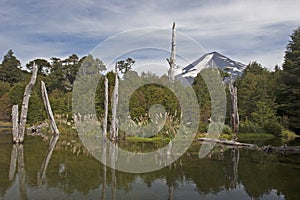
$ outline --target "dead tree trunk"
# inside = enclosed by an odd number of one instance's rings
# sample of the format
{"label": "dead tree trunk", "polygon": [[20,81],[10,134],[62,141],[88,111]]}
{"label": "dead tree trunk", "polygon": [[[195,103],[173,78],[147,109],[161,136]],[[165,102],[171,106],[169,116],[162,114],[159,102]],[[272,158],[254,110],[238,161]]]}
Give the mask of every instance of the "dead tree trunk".
{"label": "dead tree trunk", "polygon": [[13,105],[12,110],[12,124],[13,128],[12,131],[13,139],[13,143],[18,143],[19,139],[19,133],[18,124],[19,126],[18,121],[19,118],[18,113],[18,105]]}
{"label": "dead tree trunk", "polygon": [[171,53],[170,58],[167,58],[167,60],[169,64],[170,67],[168,71],[168,76],[170,81],[174,81],[175,80],[175,76],[176,60],[176,45],[175,38],[176,40],[175,35],[176,37],[175,33],[176,29],[175,31],[175,22],[173,22],[172,31],[172,36],[171,49]]}
{"label": "dead tree trunk", "polygon": [[[229,86],[229,88],[231,99],[231,124],[233,132],[236,134],[238,133],[239,121],[238,107],[237,98],[237,88],[233,85],[232,80]],[[233,138],[235,139],[238,137]]]}
{"label": "dead tree trunk", "polygon": [[105,92],[104,107],[104,112],[103,127],[103,138],[105,141],[107,134],[107,126],[108,110],[108,80],[106,76],[105,77],[104,83],[105,87]]}
{"label": "dead tree trunk", "polygon": [[118,137],[118,124],[117,115],[118,97],[118,85],[119,87],[118,73],[117,64],[115,67],[115,83],[113,97],[112,114],[112,119],[110,131],[110,137],[112,141],[117,141]]}
{"label": "dead tree trunk", "polygon": [[30,96],[32,88],[34,85],[36,81],[37,73],[38,69],[36,64],[33,65],[33,66],[31,79],[29,83],[26,87],[25,90],[24,95],[21,112],[19,128],[19,141],[16,143],[23,143],[24,140],[25,128],[27,118],[28,106]]}
{"label": "dead tree trunk", "polygon": [[42,80],[41,83],[41,85],[42,95],[46,111],[49,117],[50,121],[50,126],[53,134],[57,135],[61,134],[60,133],[56,125],[55,121],[51,107],[48,97],[47,90],[45,86],[45,84]]}

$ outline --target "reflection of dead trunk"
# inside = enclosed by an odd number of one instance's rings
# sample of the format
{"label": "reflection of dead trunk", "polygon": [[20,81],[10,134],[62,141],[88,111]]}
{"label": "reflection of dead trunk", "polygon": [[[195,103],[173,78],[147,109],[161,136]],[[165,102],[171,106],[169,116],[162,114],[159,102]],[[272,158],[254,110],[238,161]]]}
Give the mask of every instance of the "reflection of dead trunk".
{"label": "reflection of dead trunk", "polygon": [[50,103],[48,97],[47,90],[45,86],[45,84],[42,80],[41,83],[41,85],[42,95],[46,111],[50,120],[50,126],[53,134],[58,135],[60,134],[55,122],[53,114]]}
{"label": "reflection of dead trunk", "polygon": [[21,199],[28,199],[26,189],[26,182],[25,165],[24,158],[23,145],[21,144],[17,146],[18,150],[17,149],[18,159],[18,169],[19,183],[19,187]]}
{"label": "reflection of dead trunk", "polygon": [[108,110],[108,80],[106,76],[105,77],[105,82],[104,80],[105,89],[105,93],[104,108],[104,112],[103,127],[103,137],[105,141],[107,134],[107,126]]}
{"label": "reflection of dead trunk", "polygon": [[168,200],[173,200],[174,198],[174,186],[173,185],[169,185],[168,190]]}
{"label": "reflection of dead trunk", "polygon": [[13,145],[13,146],[11,154],[10,168],[9,171],[9,181],[13,181],[16,169],[17,163],[18,150],[17,145]]}
{"label": "reflection of dead trunk", "polygon": [[29,83],[26,87],[24,93],[23,101],[21,111],[20,121],[19,128],[19,141],[18,139],[17,143],[23,143],[24,139],[25,131],[25,127],[27,118],[28,106],[30,95],[32,88],[34,85],[36,81],[37,73],[38,69],[36,64],[33,65],[33,66],[31,79]]}
{"label": "reflection of dead trunk", "polygon": [[167,170],[169,170],[166,177],[166,183],[168,187],[168,200],[173,200],[174,198],[174,186],[176,181],[174,175],[174,171],[175,167],[174,163],[169,165],[169,169]]}
{"label": "reflection of dead trunk", "polygon": [[107,172],[106,174],[107,170],[105,162],[106,164],[106,143],[104,140],[103,147],[102,157],[103,169],[103,176],[102,191],[102,196],[101,194],[102,198],[100,199],[105,200],[106,198],[106,180]]}
{"label": "reflection of dead trunk", "polygon": [[40,187],[42,183],[45,179],[46,177],[46,173],[48,165],[52,155],[54,149],[57,142],[59,138],[59,136],[53,136],[49,144],[49,147],[45,158],[42,164],[40,172],[38,172],[38,186]]}
{"label": "reflection of dead trunk", "polygon": [[[116,153],[116,149],[117,147],[112,144],[111,147],[112,147],[111,150],[111,169],[112,177],[111,188],[112,196],[112,200],[115,200],[116,198],[116,180],[115,169],[116,155],[117,157]],[[117,145],[116,143],[115,145]]]}
{"label": "reflection of dead trunk", "polygon": [[15,175],[16,169],[17,165],[18,167],[18,171],[19,187],[20,195],[21,199],[28,199],[26,189],[26,177],[25,168],[23,144],[14,144],[13,147],[11,154],[11,159],[9,173],[9,180],[12,181],[13,181]]}
{"label": "reflection of dead trunk", "polygon": [[239,156],[239,147],[238,149],[237,147],[232,149],[232,158],[233,172],[231,184],[231,188],[236,188],[238,184],[238,172]]}

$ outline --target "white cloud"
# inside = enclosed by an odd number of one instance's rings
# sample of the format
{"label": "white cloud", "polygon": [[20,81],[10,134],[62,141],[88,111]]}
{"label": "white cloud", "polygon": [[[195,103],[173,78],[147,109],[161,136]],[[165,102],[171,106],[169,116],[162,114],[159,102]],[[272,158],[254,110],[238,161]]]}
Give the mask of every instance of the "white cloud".
{"label": "white cloud", "polygon": [[292,30],[299,26],[300,16],[299,9],[300,1],[257,1],[240,1],[236,0],[228,1],[200,1],[196,0],[190,1],[145,1],[141,2],[131,1],[99,1],[89,0],[73,1],[69,0],[65,1],[49,0],[51,1],[1,1],[0,6],[0,31],[1,53],[13,48],[24,65],[30,59],[38,57],[50,57],[55,56],[62,57],[72,53],[84,54],[89,51],[106,37],[128,29],[148,27],[163,27],[170,28],[173,21],[177,22],[178,30],[192,37],[209,51],[216,50],[229,57],[240,58],[245,62],[253,60],[257,60],[267,66],[272,66],[284,58],[279,58],[284,50]]}

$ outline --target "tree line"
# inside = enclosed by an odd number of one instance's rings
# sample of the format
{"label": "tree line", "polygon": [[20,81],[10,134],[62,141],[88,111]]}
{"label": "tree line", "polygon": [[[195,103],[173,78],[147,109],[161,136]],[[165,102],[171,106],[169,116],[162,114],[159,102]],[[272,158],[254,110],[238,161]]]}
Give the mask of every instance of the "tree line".
{"label": "tree line", "polygon": [[[237,79],[234,84],[238,92],[238,107],[240,118],[239,132],[244,133],[269,133],[280,136],[283,130],[291,130],[300,134],[300,27],[291,34],[291,41],[288,43],[285,54],[283,66],[275,66],[274,71],[269,71],[256,61],[249,63],[242,76]],[[85,65],[86,73],[93,67],[96,67],[100,73],[106,69],[105,65],[101,60],[90,55],[79,58],[75,53],[64,59],[54,57],[50,58],[50,62],[45,59],[38,58],[27,63],[26,70],[21,70],[21,63],[14,54],[13,50],[9,50],[4,56],[0,68],[0,120],[10,120],[11,114],[11,106],[17,104],[21,105],[24,89],[30,78],[30,72],[34,62],[38,67],[37,85],[33,89],[29,104],[28,119],[28,123],[32,124],[44,121],[47,117],[43,107],[40,89],[40,80],[44,81],[48,90],[53,112],[68,121],[72,121],[72,92],[75,79],[81,65]],[[175,96],[168,88],[155,84],[148,84],[135,91],[130,99],[130,114],[131,118],[138,122],[145,120],[149,120],[148,112],[150,107],[155,104],[160,104],[164,106],[169,115],[176,119],[180,114],[180,106]],[[192,86],[198,98],[200,110],[199,109],[200,116],[198,132],[206,132],[211,114],[210,94],[202,77],[199,73],[195,78]],[[131,70],[131,66],[125,61],[118,61],[123,68],[119,71],[130,71],[119,81],[126,81],[126,76],[135,76],[136,80],[147,77],[154,77],[162,81],[168,82],[168,78],[166,75],[159,77],[153,74],[147,73],[139,74]],[[104,76],[101,76],[98,84],[95,99],[97,116],[101,119],[104,113]],[[109,85],[109,99],[111,99],[114,87],[115,79],[115,72],[111,71],[106,74]],[[229,114],[230,102],[229,90],[227,86],[227,108]],[[226,124],[230,125],[228,113],[226,119]],[[226,72],[221,72],[221,76],[227,76]],[[111,120],[111,114],[108,115],[109,124]],[[109,113],[111,113],[111,106],[109,103]],[[92,69],[90,73],[95,73]]]}

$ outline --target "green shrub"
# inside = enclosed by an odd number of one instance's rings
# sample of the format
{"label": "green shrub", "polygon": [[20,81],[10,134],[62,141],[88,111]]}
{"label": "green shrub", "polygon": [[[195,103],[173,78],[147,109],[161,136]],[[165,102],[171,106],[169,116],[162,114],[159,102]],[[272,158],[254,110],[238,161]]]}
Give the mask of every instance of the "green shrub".
{"label": "green shrub", "polygon": [[282,134],[281,135],[283,139],[292,140],[294,140],[296,138],[296,134],[293,132],[289,130],[284,129],[283,131],[282,129]]}
{"label": "green shrub", "polygon": [[221,134],[219,138],[221,139],[225,139],[230,140],[232,139],[232,135],[230,134]]}
{"label": "green shrub", "polygon": [[274,135],[277,136],[281,136],[282,132],[282,128],[280,124],[276,121],[272,121],[265,123],[263,128],[265,133],[269,133]]}
{"label": "green shrub", "polygon": [[198,127],[198,133],[206,133],[208,130],[208,124],[201,121],[200,120]]}
{"label": "green shrub", "polygon": [[262,133],[264,132],[262,127],[258,126],[260,125],[255,124],[250,121],[246,120],[245,122],[240,122],[239,129],[239,133]]}
{"label": "green shrub", "polygon": [[251,122],[251,121],[246,120],[245,122],[241,122],[239,128],[239,132],[242,133],[265,133],[272,134],[276,136],[280,136],[282,131],[282,128],[280,124],[276,121],[271,121],[264,123],[261,127],[259,124]]}
{"label": "green shrub", "polygon": [[224,125],[222,132],[223,134],[230,135],[232,134],[232,130],[228,125]]}

